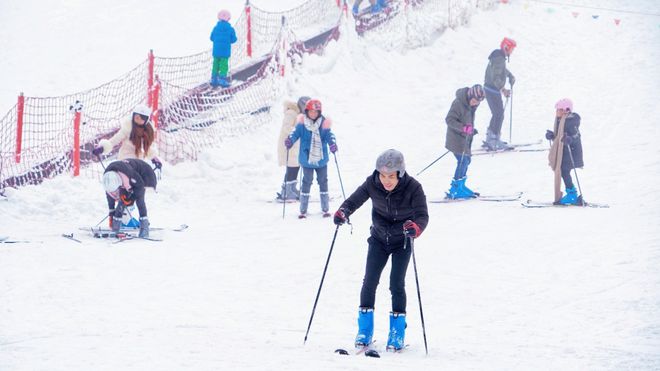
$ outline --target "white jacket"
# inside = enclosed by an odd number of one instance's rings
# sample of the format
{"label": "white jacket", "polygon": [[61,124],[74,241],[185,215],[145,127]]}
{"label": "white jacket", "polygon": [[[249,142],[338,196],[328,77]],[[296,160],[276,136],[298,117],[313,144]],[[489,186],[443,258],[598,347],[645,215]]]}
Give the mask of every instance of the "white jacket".
{"label": "white jacket", "polygon": [[[135,158],[145,160],[150,160],[157,157],[158,153],[156,144],[156,140],[152,143],[146,155],[140,150],[140,156],[135,156],[135,147],[129,138],[132,128],[132,114],[131,117],[123,121],[118,132],[109,139],[103,139],[98,143],[103,149],[103,155],[111,152],[114,147],[121,144],[121,146],[117,155],[117,159],[121,160],[129,158]],[[151,125],[150,121],[147,125]]]}

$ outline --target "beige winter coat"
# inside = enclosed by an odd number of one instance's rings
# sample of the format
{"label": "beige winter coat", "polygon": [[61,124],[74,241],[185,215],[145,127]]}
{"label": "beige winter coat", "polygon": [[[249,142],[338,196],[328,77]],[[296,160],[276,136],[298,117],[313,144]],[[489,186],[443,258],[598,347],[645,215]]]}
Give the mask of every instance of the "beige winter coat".
{"label": "beige winter coat", "polygon": [[[109,139],[104,139],[99,142],[99,144],[103,149],[103,155],[111,152],[114,147],[121,144],[120,148],[117,155],[117,159],[121,160],[129,158],[136,158],[144,160],[150,160],[158,156],[157,146],[156,145],[156,140],[152,143],[146,156],[141,150],[140,156],[135,156],[135,147],[129,138],[132,127],[132,117],[130,117],[123,121],[118,132]],[[150,121],[147,125],[151,125]]]}
{"label": "beige winter coat", "polygon": [[[284,111],[283,119],[277,147],[278,151],[278,162],[279,166],[285,166],[287,151],[284,142],[291,132],[295,129],[297,116],[301,113],[296,103],[291,101],[284,101],[283,105]],[[286,166],[291,167],[300,167],[298,159],[300,143],[297,141],[289,151],[288,163],[286,163]]]}

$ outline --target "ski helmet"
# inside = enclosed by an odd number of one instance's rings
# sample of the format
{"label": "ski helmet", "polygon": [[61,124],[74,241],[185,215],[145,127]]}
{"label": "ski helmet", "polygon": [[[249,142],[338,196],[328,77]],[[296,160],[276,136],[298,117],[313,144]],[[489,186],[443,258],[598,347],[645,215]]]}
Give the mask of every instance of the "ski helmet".
{"label": "ski helmet", "polygon": [[506,37],[501,41],[500,48],[504,51],[506,55],[510,55],[516,46],[517,46],[516,41],[510,38]]}
{"label": "ski helmet", "polygon": [[106,192],[110,193],[114,192],[122,185],[122,181],[121,177],[118,172],[114,171],[109,171],[104,173],[102,181],[103,181],[103,185]]}
{"label": "ski helmet", "polygon": [[300,111],[301,112],[305,111],[306,103],[312,98],[307,96],[302,96],[298,99],[297,104],[298,107]]}
{"label": "ski helmet", "polygon": [[311,110],[322,111],[322,104],[320,100],[314,99],[310,99],[305,105],[305,109],[306,111]]}
{"label": "ski helmet", "polygon": [[572,112],[573,110],[573,105],[572,101],[568,98],[561,98],[555,105],[555,109],[561,109]]}
{"label": "ski helmet", "polygon": [[392,172],[397,171],[399,178],[403,177],[405,173],[405,163],[403,155],[400,151],[393,149],[389,149],[384,152],[377,158],[376,165],[376,170],[380,172]]}
{"label": "ski helmet", "polygon": [[151,108],[144,104],[139,104],[134,108],[133,113],[138,114],[142,116],[150,117],[150,116],[152,112]]}
{"label": "ski helmet", "polygon": [[485,94],[483,88],[480,84],[476,84],[469,88],[467,93],[468,97],[468,100],[475,99],[478,101],[482,101],[485,97]]}
{"label": "ski helmet", "polygon": [[231,14],[228,10],[224,9],[220,11],[219,10],[218,16],[217,16],[219,20],[228,22],[231,18]]}

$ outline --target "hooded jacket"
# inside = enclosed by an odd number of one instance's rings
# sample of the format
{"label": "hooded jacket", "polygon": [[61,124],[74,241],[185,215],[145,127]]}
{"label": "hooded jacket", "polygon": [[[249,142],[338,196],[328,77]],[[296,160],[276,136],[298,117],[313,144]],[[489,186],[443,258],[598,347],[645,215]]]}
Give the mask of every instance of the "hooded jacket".
{"label": "hooded jacket", "polygon": [[410,220],[414,222],[424,231],[428,223],[429,218],[425,194],[420,183],[406,173],[400,179],[396,187],[391,191],[386,191],[379,179],[379,172],[375,170],[356,191],[345,200],[340,207],[345,211],[347,217],[364,204],[370,197],[372,201],[372,224],[370,230],[371,236],[376,239],[389,249],[403,248],[405,237],[403,230],[404,221]]}
{"label": "hooded jacket", "polygon": [[506,54],[500,49],[496,49],[488,56],[489,62],[485,72],[485,81],[484,86],[487,92],[494,93],[498,93],[505,85],[507,76],[511,82],[513,76],[510,71],[506,68]]}
{"label": "hooded jacket", "polygon": [[446,117],[447,130],[445,147],[452,152],[459,155],[464,154],[470,156],[473,135],[468,136],[462,131],[464,126],[468,124],[474,125],[475,113],[478,106],[470,106],[467,96],[469,88],[465,87],[457,90],[455,99]]}
{"label": "hooded jacket", "polygon": [[138,159],[127,159],[119,161],[114,161],[106,167],[105,172],[114,171],[120,172],[128,177],[132,191],[137,193],[138,191],[142,190],[146,187],[156,188],[157,184],[157,179],[154,171],[148,163]]}
{"label": "hooded jacket", "polygon": [[211,34],[210,39],[213,43],[213,57],[220,58],[229,58],[231,55],[231,45],[237,41],[235,30],[228,21],[218,21]]}
{"label": "hooded jacket", "polygon": [[300,167],[298,160],[300,144],[297,141],[289,150],[288,162],[286,162],[287,149],[284,143],[285,140],[296,126],[296,122],[297,117],[300,113],[299,108],[296,102],[288,101],[284,101],[283,105],[284,107],[284,112],[282,124],[278,142],[278,162],[280,166],[296,167]]}

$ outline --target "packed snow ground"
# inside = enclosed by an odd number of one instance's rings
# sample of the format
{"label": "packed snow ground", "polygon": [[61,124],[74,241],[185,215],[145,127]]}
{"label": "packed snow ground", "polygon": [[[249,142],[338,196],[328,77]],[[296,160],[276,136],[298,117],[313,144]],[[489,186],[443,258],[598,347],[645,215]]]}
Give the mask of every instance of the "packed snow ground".
{"label": "packed snow ground", "polygon": [[[335,228],[330,220],[321,218],[319,203],[311,203],[309,219],[297,220],[297,205],[288,204],[284,221],[281,204],[267,203],[278,189],[284,172],[276,164],[276,140],[280,126],[279,114],[270,125],[206,151],[198,162],[166,165],[157,192],[147,196],[152,226],[191,225],[186,233],[164,232],[165,242],[131,241],[115,245],[91,239],[80,245],[59,236],[103,219],[107,208],[98,180],[61,176],[38,186],[7,190],[9,200],[0,200],[0,234],[35,243],[0,246],[0,370],[169,370],[190,369],[303,370],[368,369],[461,370],[474,369],[648,370],[660,368],[660,198],[656,189],[660,181],[660,110],[655,98],[660,78],[660,30],[657,17],[623,13],[620,27],[606,18],[572,17],[567,7],[549,13],[544,6],[518,2],[476,15],[468,25],[446,32],[428,47],[403,52],[389,51],[345,33],[323,56],[306,56],[302,69],[288,77],[289,96],[310,95],[322,99],[326,114],[334,119],[339,148],[337,159],[347,195],[372,172],[376,156],[389,147],[403,151],[412,175],[444,152],[445,117],[457,88],[482,82],[488,55],[505,35],[519,42],[508,67],[516,76],[513,111],[513,142],[538,141],[552,124],[555,100],[571,96],[581,117],[586,167],[577,173],[586,200],[610,203],[611,209],[526,209],[515,203],[429,204],[430,224],[415,246],[429,349],[425,357],[412,262],[408,274],[408,350],[403,354],[384,354],[381,360],[336,356],[333,349],[352,345],[370,221],[369,202],[352,217],[353,227],[340,227],[307,345],[303,338]],[[31,34],[51,36],[79,18],[96,20],[70,34],[84,45],[97,45],[96,40],[117,40],[116,29],[136,28],[128,42],[144,50],[162,44],[171,56],[205,49],[217,4],[191,9],[170,0],[148,9],[123,0],[104,10],[65,1],[34,8],[2,4],[17,11],[14,16],[0,16],[4,30],[23,29],[32,21],[18,10],[28,9],[50,31]],[[544,152],[474,157],[467,184],[484,193],[497,194],[525,191],[524,199],[551,200],[552,178]],[[141,59],[121,42],[83,48],[95,71],[86,81],[102,82],[129,69]],[[5,38],[4,56],[46,56],[51,74],[70,75],[68,47],[60,41],[32,49]],[[443,198],[456,163],[449,155],[418,177],[429,199]],[[389,301],[387,266],[377,296],[375,337],[381,350],[386,342]],[[0,68],[1,81],[17,81],[9,89],[22,89],[17,77],[44,73],[28,64],[18,63],[11,72]],[[59,80],[30,95],[59,95],[90,87]],[[153,10],[166,17],[193,17],[192,28],[170,29],[179,22],[138,21],[150,18]],[[333,210],[341,203],[341,190],[334,160],[329,167]],[[477,110],[477,129],[484,134],[490,115],[485,103]],[[660,14],[655,1],[640,1],[637,9]],[[127,55],[136,60],[117,68],[116,56]],[[609,7],[631,7],[622,1],[608,1]],[[236,17],[243,1],[230,1]],[[508,112],[502,135],[508,139]],[[301,1],[283,1],[283,9]],[[157,27],[156,37],[144,30]]]}

